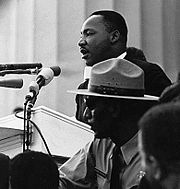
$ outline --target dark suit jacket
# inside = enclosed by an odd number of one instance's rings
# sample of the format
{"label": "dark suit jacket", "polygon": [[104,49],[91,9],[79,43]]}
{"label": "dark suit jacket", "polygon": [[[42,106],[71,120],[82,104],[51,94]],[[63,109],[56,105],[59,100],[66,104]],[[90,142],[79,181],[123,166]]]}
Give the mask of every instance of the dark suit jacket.
{"label": "dark suit jacket", "polygon": [[[144,84],[145,90],[145,94],[150,95],[156,96],[160,96],[162,92],[167,86],[171,85],[171,81],[170,80],[162,69],[159,65],[153,63],[147,62],[145,57],[142,51],[138,49],[134,48],[128,48],[126,57],[124,58],[127,60],[135,64],[141,68],[144,72],[144,79],[145,83]],[[77,106],[76,113],[76,119],[83,122],[83,113],[85,108],[84,97],[81,95],[76,95],[76,102]],[[81,89],[87,89],[88,85],[88,80],[86,80],[86,81],[80,84],[78,88]]]}
{"label": "dark suit jacket", "polygon": [[170,80],[160,66],[156,64],[148,62],[146,62],[139,60],[134,59],[134,60],[130,61],[132,62],[138,66],[142,69],[143,69],[144,73],[144,80],[145,94],[157,96],[159,97],[163,91],[166,87],[172,84]]}

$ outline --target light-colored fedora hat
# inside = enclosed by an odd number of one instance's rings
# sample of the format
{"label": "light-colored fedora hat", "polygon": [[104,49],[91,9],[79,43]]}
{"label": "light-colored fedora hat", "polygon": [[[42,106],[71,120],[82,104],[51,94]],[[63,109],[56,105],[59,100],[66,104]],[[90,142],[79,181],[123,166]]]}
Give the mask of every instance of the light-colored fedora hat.
{"label": "light-colored fedora hat", "polygon": [[91,73],[88,86],[88,89],[79,89],[71,91],[68,92],[73,93],[74,93],[82,95],[105,97],[118,98],[127,99],[148,100],[158,100],[159,98],[154,96],[146,95],[144,93],[144,72],[141,68],[134,64],[124,59],[112,58],[99,63],[93,66],[91,70]]}

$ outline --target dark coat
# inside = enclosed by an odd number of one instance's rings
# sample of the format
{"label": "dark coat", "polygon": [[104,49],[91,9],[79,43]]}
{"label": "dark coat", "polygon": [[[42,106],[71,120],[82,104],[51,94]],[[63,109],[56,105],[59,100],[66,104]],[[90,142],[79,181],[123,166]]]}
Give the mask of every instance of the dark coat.
{"label": "dark coat", "polygon": [[[141,180],[139,185],[137,189],[151,189],[151,184],[150,186],[148,179],[147,181],[146,176],[144,176]],[[156,188],[152,188],[155,189],[156,189]],[[158,189],[159,188],[157,188],[157,189]]]}
{"label": "dark coat", "polygon": [[[150,95],[156,96],[160,96],[162,92],[167,86],[171,85],[171,81],[170,80],[162,69],[159,65],[153,63],[147,62],[143,52],[137,48],[131,47],[127,49],[127,54],[124,59],[125,59],[135,64],[141,68],[144,72],[144,76],[145,84],[144,82],[145,88],[145,94]],[[83,122],[83,114],[86,104],[85,106],[84,97],[81,95],[76,95],[76,105],[77,103],[76,110],[76,119]],[[88,87],[88,80],[84,81],[86,82],[81,83],[78,87],[78,89],[87,89]]]}

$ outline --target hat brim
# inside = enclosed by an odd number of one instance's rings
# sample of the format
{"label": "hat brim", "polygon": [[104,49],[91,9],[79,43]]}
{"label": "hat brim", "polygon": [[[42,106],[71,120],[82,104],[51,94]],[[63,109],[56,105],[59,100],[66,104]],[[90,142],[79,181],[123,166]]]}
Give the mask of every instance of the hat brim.
{"label": "hat brim", "polygon": [[80,89],[76,90],[68,90],[69,93],[73,93],[81,95],[95,96],[100,97],[105,97],[114,98],[125,99],[140,100],[147,100],[158,101],[159,99],[160,98],[156,96],[146,95],[142,96],[144,97],[129,96],[125,96],[113,95],[101,94],[93,92],[88,91],[88,89]]}

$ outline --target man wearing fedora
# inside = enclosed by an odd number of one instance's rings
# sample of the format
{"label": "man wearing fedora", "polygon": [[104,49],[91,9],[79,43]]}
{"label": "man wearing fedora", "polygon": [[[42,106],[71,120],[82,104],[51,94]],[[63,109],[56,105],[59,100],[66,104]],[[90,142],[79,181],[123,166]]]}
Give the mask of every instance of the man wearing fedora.
{"label": "man wearing fedora", "polygon": [[90,76],[88,89],[79,89],[75,91],[70,91],[73,93],[86,96],[86,109],[84,113],[84,117],[86,121],[91,127],[95,135],[94,140],[90,142],[60,167],[60,188],[65,188],[92,189],[96,188],[101,189],[125,189],[136,188],[142,176],[144,176],[144,172],[141,168],[140,158],[137,146],[137,136],[138,130],[137,123],[139,119],[145,111],[157,103],[158,97],[147,95],[144,94],[144,71],[138,66],[126,60],[122,59],[112,58],[98,63],[92,67]]}
{"label": "man wearing fedora", "polygon": [[[165,87],[170,86],[171,82],[162,69],[156,64],[151,63],[146,61],[146,58],[141,50],[133,47],[127,47],[127,40],[128,30],[125,19],[124,20],[123,16],[116,12],[111,10],[101,10],[93,13],[86,19],[82,26],[81,31],[81,37],[78,43],[80,51],[82,55],[82,59],[84,60],[86,65],[84,75],[84,82],[80,84],[78,88],[83,89],[87,89],[89,81],[89,71],[91,67],[99,62],[112,58],[120,58],[128,60],[142,68],[145,74],[145,90],[146,94],[152,95],[159,96]],[[83,114],[85,109],[85,98],[81,95],[76,95],[76,102],[77,106],[76,111],[76,118],[81,121],[86,122],[83,118]]]}

